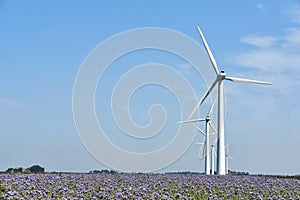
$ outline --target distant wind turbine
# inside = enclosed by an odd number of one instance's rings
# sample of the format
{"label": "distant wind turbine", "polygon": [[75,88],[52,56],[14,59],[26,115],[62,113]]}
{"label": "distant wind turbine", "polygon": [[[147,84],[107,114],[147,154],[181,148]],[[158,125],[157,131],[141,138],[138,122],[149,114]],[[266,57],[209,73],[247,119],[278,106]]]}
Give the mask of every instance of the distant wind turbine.
{"label": "distant wind turbine", "polygon": [[[192,124],[200,133],[201,133],[205,136],[205,140],[203,144],[204,145],[202,155],[203,155],[201,159],[204,157],[205,157],[205,172],[208,176],[210,173],[210,134],[210,126],[213,130],[215,134],[217,131],[212,124],[210,119],[212,118],[210,116],[213,110],[214,106],[216,102],[216,97],[210,109],[207,114],[207,117],[205,118],[195,119],[178,122],[176,123],[178,124],[187,123],[194,123]],[[202,122],[200,121],[205,121],[206,123],[206,130],[205,132],[200,129],[199,127],[194,124],[196,122]],[[201,144],[203,143],[199,143],[197,144]]]}
{"label": "distant wind turbine", "polygon": [[229,166],[228,168],[229,163],[229,159],[233,160],[231,161],[236,161],[230,156],[229,151],[229,145],[231,144],[227,144],[225,147],[226,151],[226,155],[225,153],[226,159],[226,174],[229,174]]}
{"label": "distant wind turbine", "polygon": [[215,166],[214,162],[215,162],[216,153],[215,148],[213,143],[211,146],[211,175],[214,175],[215,170]]}
{"label": "distant wind turbine", "polygon": [[229,80],[235,82],[251,83],[271,85],[273,83],[260,81],[241,78],[230,77],[226,75],[225,71],[221,71],[219,72],[217,65],[217,64],[209,47],[206,41],[200,28],[199,26],[198,29],[201,38],[214,70],[216,74],[216,78],[214,82],[210,85],[208,89],[204,94],[193,110],[188,118],[188,120],[190,120],[206,98],[214,88],[217,84],[218,88],[218,119],[217,117],[218,124],[217,131],[218,135],[217,146],[217,174],[220,175],[225,175],[226,173],[225,160],[226,155],[225,154],[225,147],[224,124],[224,89],[223,80]]}

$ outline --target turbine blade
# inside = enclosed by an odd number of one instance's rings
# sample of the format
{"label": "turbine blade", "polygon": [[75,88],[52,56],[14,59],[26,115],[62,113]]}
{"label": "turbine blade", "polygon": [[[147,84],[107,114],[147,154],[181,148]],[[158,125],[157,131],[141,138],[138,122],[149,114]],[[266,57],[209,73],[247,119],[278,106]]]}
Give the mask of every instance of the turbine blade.
{"label": "turbine blade", "polygon": [[227,154],[228,158],[235,162],[235,161],[232,157]]}
{"label": "turbine blade", "polygon": [[227,143],[225,146],[225,147],[227,150],[230,145],[230,143]]}
{"label": "turbine blade", "polygon": [[213,103],[207,115],[208,116],[210,116],[212,112],[215,105],[217,99],[217,95],[216,95],[213,101]]}
{"label": "turbine blade", "polygon": [[215,148],[212,148],[212,151],[214,155],[214,157],[217,157],[217,154]]}
{"label": "turbine blade", "polygon": [[203,118],[201,119],[202,118],[198,119],[187,120],[181,121],[176,123],[179,124],[194,122],[199,122],[207,120]]}
{"label": "turbine blade", "polygon": [[210,127],[212,128],[215,133],[217,133],[217,131],[215,127],[213,126],[211,122],[209,122]]}
{"label": "turbine blade", "polygon": [[213,67],[215,72],[216,72],[217,76],[219,73],[219,71],[217,67],[217,64],[209,47],[200,28],[199,25],[197,28],[203,43],[207,52]]}
{"label": "turbine blade", "polygon": [[216,79],[208,89],[197,104],[193,110],[188,118],[189,119],[191,118],[203,102],[210,93],[218,81],[218,79]]}
{"label": "turbine blade", "polygon": [[269,82],[261,81],[254,80],[241,78],[229,77],[226,76],[225,79],[228,80],[235,82],[251,83],[258,84],[272,85],[274,83]]}
{"label": "turbine blade", "polygon": [[205,139],[202,151],[202,157],[203,159],[206,155],[206,150],[207,146],[206,143],[206,139]]}
{"label": "turbine blade", "polygon": [[199,159],[202,160],[205,158],[202,156],[201,149],[199,152]]}
{"label": "turbine blade", "polygon": [[203,159],[204,158],[203,154],[206,143],[206,141],[205,139],[202,143],[198,143],[196,144],[201,144],[202,146],[199,151],[199,159]]}
{"label": "turbine blade", "polygon": [[199,127],[194,124],[192,124],[197,130],[205,136],[206,136],[206,133],[199,128]]}

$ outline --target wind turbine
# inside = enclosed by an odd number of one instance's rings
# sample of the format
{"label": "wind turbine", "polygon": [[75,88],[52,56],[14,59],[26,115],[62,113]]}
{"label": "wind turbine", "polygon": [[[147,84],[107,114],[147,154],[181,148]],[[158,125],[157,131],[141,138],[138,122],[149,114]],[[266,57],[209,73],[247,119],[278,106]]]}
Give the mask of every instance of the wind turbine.
{"label": "wind turbine", "polygon": [[208,89],[204,94],[193,110],[188,118],[189,121],[206,98],[214,88],[217,84],[218,90],[218,119],[217,117],[218,124],[217,131],[218,135],[217,148],[217,174],[220,175],[225,175],[226,173],[225,160],[225,147],[224,124],[224,88],[223,81],[225,80],[229,80],[235,82],[253,83],[258,84],[263,84],[270,85],[273,83],[260,81],[241,78],[230,77],[226,75],[225,71],[219,71],[217,64],[209,47],[207,43],[199,26],[198,25],[198,30],[202,41],[204,45],[214,70],[216,74],[216,78],[214,82],[210,85]]}
{"label": "wind turbine", "polygon": [[215,148],[213,143],[211,146],[211,175],[214,175],[215,169],[215,164],[214,164],[216,153]]}
{"label": "wind turbine", "polygon": [[[200,129],[199,127],[194,124],[192,124],[197,130],[205,136],[205,140],[203,144],[204,145],[202,154],[204,154],[205,155],[201,157],[205,157],[205,172],[208,176],[210,173],[210,137],[209,139],[210,133],[210,126],[213,130],[215,134],[217,131],[212,124],[210,119],[212,118],[210,116],[213,110],[214,106],[216,102],[216,97],[210,109],[207,114],[206,118],[195,119],[182,121],[181,122],[177,122],[177,124],[188,123],[192,123],[204,121],[206,122],[206,128],[205,132]],[[202,143],[197,143],[200,144]]]}
{"label": "wind turbine", "polygon": [[229,145],[228,143],[225,147],[226,151],[226,156],[225,154],[226,158],[226,174],[229,174],[229,169],[228,165],[229,163],[229,159],[232,159],[230,160],[235,161],[229,154]]}
{"label": "wind turbine", "polygon": [[200,149],[199,154],[199,159],[203,159],[205,156],[205,173],[206,175],[210,175],[210,160],[209,155],[206,154],[208,147],[207,149],[206,143],[206,139],[205,142],[201,143],[200,142],[195,144],[199,144],[204,146],[203,147],[202,152]]}

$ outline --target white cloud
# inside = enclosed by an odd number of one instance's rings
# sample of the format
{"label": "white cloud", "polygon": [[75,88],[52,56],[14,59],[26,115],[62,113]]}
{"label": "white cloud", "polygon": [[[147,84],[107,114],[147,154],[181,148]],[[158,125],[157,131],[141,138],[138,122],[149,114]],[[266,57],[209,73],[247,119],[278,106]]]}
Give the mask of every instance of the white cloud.
{"label": "white cloud", "polygon": [[242,53],[238,55],[234,58],[234,61],[236,65],[242,66],[259,70],[262,70],[266,72],[270,72],[275,74],[289,72],[289,73],[294,72],[295,72],[299,73],[300,67],[299,69],[300,63],[300,55],[287,52],[280,50],[272,49],[264,50],[260,50]]}
{"label": "white cloud", "polygon": [[259,3],[257,5],[256,3],[256,8],[263,14],[267,14],[268,12],[267,8],[263,5],[265,4]]}
{"label": "white cloud", "polygon": [[244,43],[253,45],[258,48],[252,50],[247,52],[243,52],[237,55],[233,60],[235,64],[246,67],[256,69],[262,70],[267,72],[280,73],[289,73],[293,72],[298,73],[300,72],[300,47],[300,29],[296,28],[291,29],[285,29],[285,35],[281,37],[264,36],[260,37],[247,36],[242,38],[240,41]]}
{"label": "white cloud", "polygon": [[183,63],[185,64],[180,64],[178,67],[178,71],[183,74],[188,76],[192,76],[193,72],[193,66],[191,64]]}
{"label": "white cloud", "polygon": [[278,38],[271,36],[245,36],[247,37],[242,37],[240,41],[243,43],[256,46],[261,48],[265,48],[273,46],[277,43],[278,39]]}
{"label": "white cloud", "polygon": [[22,107],[22,104],[19,102],[15,100],[9,98],[1,97],[0,98],[0,107],[16,108],[18,108]]}
{"label": "white cloud", "polygon": [[291,28],[284,30],[282,36],[276,37],[268,35],[259,37],[249,36],[242,37],[241,42],[256,47],[250,50],[239,53],[234,56],[232,61],[235,65],[248,68],[250,70],[245,74],[264,80],[269,81],[274,83],[273,91],[284,96],[290,96],[298,93],[300,86],[300,82],[299,78],[300,74],[300,28]]}
{"label": "white cloud", "polygon": [[298,5],[292,5],[289,9],[285,10],[284,14],[285,13],[288,16],[291,21],[298,23],[300,23],[300,6]]}
{"label": "white cloud", "polygon": [[299,45],[300,47],[300,28],[289,28],[285,30],[286,34],[283,38],[285,42],[283,45],[283,47],[287,48],[287,50],[291,51],[291,50],[295,51],[296,50],[300,50]]}

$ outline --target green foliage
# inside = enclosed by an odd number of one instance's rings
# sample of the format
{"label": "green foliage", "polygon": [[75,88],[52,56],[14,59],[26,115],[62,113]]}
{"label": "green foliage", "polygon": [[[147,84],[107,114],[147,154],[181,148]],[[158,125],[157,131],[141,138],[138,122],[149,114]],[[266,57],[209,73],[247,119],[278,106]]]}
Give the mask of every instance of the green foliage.
{"label": "green foliage", "polygon": [[95,170],[88,172],[91,173],[103,173],[112,174],[116,174],[117,172],[113,170],[110,170],[105,169],[101,170]]}
{"label": "green foliage", "polygon": [[31,172],[34,173],[42,173],[46,170],[44,168],[38,165],[34,165],[29,168],[27,169]]}
{"label": "green foliage", "polygon": [[249,175],[249,172],[244,172],[234,171],[228,170],[228,173],[231,175]]}
{"label": "green foliage", "polygon": [[198,172],[184,171],[180,172],[167,172],[164,174],[201,174]]}
{"label": "green foliage", "polygon": [[22,167],[10,168],[9,168],[4,172],[7,173],[43,173],[45,170],[46,169],[38,165],[34,165],[26,169]]}
{"label": "green foliage", "polygon": [[5,172],[11,173],[13,170],[13,168],[8,168]]}
{"label": "green foliage", "polygon": [[6,191],[6,187],[2,185],[0,185],[0,193],[5,193]]}
{"label": "green foliage", "polygon": [[13,169],[14,173],[22,173],[23,172],[23,168],[22,167],[18,167],[18,168]]}

